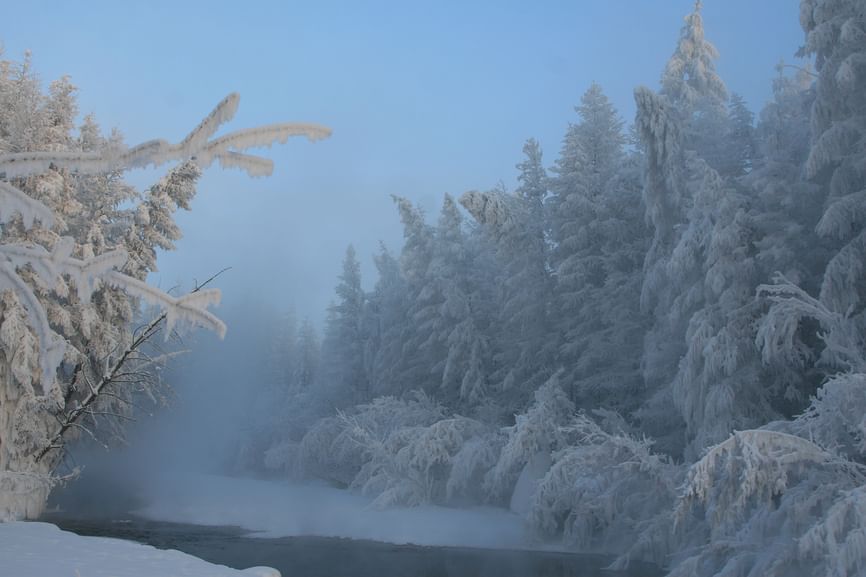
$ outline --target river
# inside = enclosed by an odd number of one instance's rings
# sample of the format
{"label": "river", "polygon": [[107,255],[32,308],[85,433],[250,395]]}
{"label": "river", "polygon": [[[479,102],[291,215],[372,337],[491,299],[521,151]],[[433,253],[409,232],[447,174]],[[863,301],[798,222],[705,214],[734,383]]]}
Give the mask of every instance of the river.
{"label": "river", "polygon": [[192,525],[132,518],[122,520],[70,518],[66,516],[46,515],[43,520],[82,535],[110,537],[136,541],[164,549],[176,549],[212,562],[236,568],[264,565],[278,569],[284,577],[532,577],[655,577],[661,574],[654,567],[634,564],[627,572],[613,572],[602,569],[611,562],[607,557],[552,552],[399,545],[357,539],[310,537],[263,538],[237,527]]}

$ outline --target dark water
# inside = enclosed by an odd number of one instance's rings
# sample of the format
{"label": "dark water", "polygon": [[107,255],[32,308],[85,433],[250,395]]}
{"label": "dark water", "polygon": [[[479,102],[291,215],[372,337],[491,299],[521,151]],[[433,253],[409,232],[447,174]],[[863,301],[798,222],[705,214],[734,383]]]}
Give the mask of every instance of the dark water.
{"label": "dark water", "polygon": [[613,572],[602,569],[611,562],[606,557],[533,551],[512,551],[447,547],[426,547],[388,544],[370,541],[315,537],[261,538],[235,527],[210,527],[133,519],[121,522],[107,520],[73,519],[48,515],[43,520],[57,524],[62,528],[83,535],[112,537],[136,541],[164,549],[177,549],[215,563],[237,568],[263,565],[277,568],[284,577],[655,577],[661,574],[652,567],[636,565],[625,572]]}

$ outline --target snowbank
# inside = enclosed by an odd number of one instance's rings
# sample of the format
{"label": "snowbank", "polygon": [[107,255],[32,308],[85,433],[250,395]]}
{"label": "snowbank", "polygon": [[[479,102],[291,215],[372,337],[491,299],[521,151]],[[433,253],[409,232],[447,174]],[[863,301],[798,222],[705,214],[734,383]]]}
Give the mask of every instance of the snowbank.
{"label": "snowbank", "polygon": [[123,540],[95,537],[84,537],[61,530],[52,524],[37,522],[10,522],[0,524],[0,573],[13,577],[228,577],[280,577],[280,573],[274,569],[261,567],[239,570],[212,564],[187,554],[172,550],[160,550],[153,547]]}
{"label": "snowbank", "polygon": [[149,483],[145,499],[152,503],[135,514],[154,520],[205,525],[236,525],[268,537],[314,536],[364,539],[399,544],[519,549],[528,549],[532,543],[520,517],[508,511],[490,507],[459,509],[431,506],[380,510],[370,509],[369,499],[341,490],[319,485],[298,485],[285,482],[198,475],[171,475]]}

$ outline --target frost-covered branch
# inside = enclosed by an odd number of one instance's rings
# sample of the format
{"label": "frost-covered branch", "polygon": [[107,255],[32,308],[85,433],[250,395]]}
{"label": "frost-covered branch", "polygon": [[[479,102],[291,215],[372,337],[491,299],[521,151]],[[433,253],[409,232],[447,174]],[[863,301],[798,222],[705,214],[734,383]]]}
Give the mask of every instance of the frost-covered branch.
{"label": "frost-covered branch", "polygon": [[[35,461],[40,461],[49,451],[62,447],[65,433],[71,428],[81,426],[78,422],[83,416],[95,414],[92,407],[106,393],[106,389],[122,380],[125,375],[124,369],[132,361],[138,358],[137,355],[142,346],[156,335],[161,329],[162,322],[166,322],[166,333],[170,333],[177,314],[169,309],[165,311],[140,330],[130,344],[101,376],[96,384],[88,383],[89,391],[85,398],[72,409],[59,418],[59,427],[48,439],[47,444],[36,454]],[[223,269],[198,286],[186,296],[190,297],[207,291],[204,287],[227,269]],[[182,297],[174,301],[182,301]],[[100,414],[108,414],[104,410]],[[95,435],[87,431],[95,439]],[[79,365],[78,371],[82,370]]]}
{"label": "frost-covered branch", "polygon": [[34,220],[39,220],[44,227],[52,227],[54,222],[54,215],[50,209],[40,202],[32,198],[7,182],[0,181],[0,224],[7,224],[16,214],[21,217],[24,227],[29,230],[34,224]]}
{"label": "frost-covered branch", "polygon": [[330,129],[319,125],[296,123],[275,124],[233,132],[218,138],[209,140],[222,124],[232,119],[237,109],[240,95],[233,93],[221,101],[208,117],[184,138],[180,143],[172,144],[164,140],[151,140],[130,148],[103,152],[26,152],[0,155],[0,174],[5,174],[6,179],[19,178],[45,172],[53,167],[83,174],[95,174],[161,165],[169,162],[193,159],[203,168],[207,168],[216,160],[221,160],[225,155],[229,158],[225,165],[249,171],[253,177],[271,173],[262,173],[263,159],[253,157],[249,160],[239,157],[237,153],[244,150],[271,145],[276,142],[283,143],[292,136],[304,136],[313,141],[330,136]]}
{"label": "frost-covered branch", "polygon": [[803,366],[811,353],[799,339],[797,334],[803,319],[810,318],[818,322],[823,331],[817,335],[827,345],[822,354],[822,361],[830,367],[857,372],[866,372],[866,344],[857,323],[852,321],[848,313],[832,310],[821,300],[815,298],[780,274],[776,274],[773,284],[766,284],[758,286],[758,295],[768,298],[772,304],[768,312],[759,325],[756,340],[762,352],[764,362],[771,362],[779,358]]}

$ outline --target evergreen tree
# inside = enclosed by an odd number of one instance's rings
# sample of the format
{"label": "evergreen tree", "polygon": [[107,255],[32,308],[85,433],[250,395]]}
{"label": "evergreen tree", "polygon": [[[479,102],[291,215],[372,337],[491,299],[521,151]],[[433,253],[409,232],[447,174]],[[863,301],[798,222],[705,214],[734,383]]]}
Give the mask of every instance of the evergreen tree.
{"label": "evergreen tree", "polygon": [[314,326],[309,319],[305,317],[297,331],[295,362],[293,366],[292,381],[295,388],[300,391],[308,391],[316,380],[320,363],[320,346],[319,339]]}
{"label": "evergreen tree", "polygon": [[400,269],[406,282],[408,306],[407,311],[407,330],[404,335],[400,379],[408,389],[422,388],[426,391],[438,390],[440,381],[431,371],[431,358],[428,354],[434,327],[441,302],[441,295],[434,287],[428,286],[428,273],[433,256],[434,232],[424,220],[423,212],[405,199],[394,196],[403,226],[405,243],[400,256]]}
{"label": "evergreen tree", "polygon": [[[625,345],[641,333],[635,308],[640,275],[638,263],[644,258],[642,244],[646,238],[639,209],[638,172],[635,165],[628,161],[624,148],[623,123],[598,84],[593,84],[583,96],[578,110],[581,122],[570,127],[556,168],[557,175],[552,184],[553,193],[549,200],[552,228],[556,318],[561,336],[560,362],[566,369],[564,379],[571,384],[572,398],[582,404],[596,406],[603,400],[635,398],[637,372],[635,360],[621,350],[612,356],[610,347]],[[617,400],[611,405],[624,409]]]}
{"label": "evergreen tree", "polygon": [[726,106],[728,99],[727,90],[723,82],[716,72],[714,63],[718,56],[718,50],[705,38],[701,12],[702,0],[696,0],[693,12],[686,16],[675,51],[669,59],[662,75],[660,93],[668,99],[679,120],[683,138],[682,144],[685,150],[693,150],[716,170],[727,176],[724,169],[728,163],[726,136],[728,132],[728,116]]}
{"label": "evergreen tree", "polygon": [[471,350],[471,342],[462,342],[472,338],[471,327],[466,335],[456,329],[463,322],[472,323],[467,293],[468,256],[464,236],[462,218],[452,198],[446,193],[437,226],[431,262],[427,272],[427,285],[429,290],[437,292],[438,309],[435,315],[431,337],[428,343],[428,354],[431,360],[431,371],[439,379],[442,397],[447,405],[453,407],[460,394],[460,384],[467,368],[462,354]]}
{"label": "evergreen tree", "polygon": [[537,140],[530,138],[524,144],[523,149],[524,159],[516,166],[519,171],[518,178],[519,185],[516,191],[517,196],[525,200],[528,208],[529,217],[527,223],[532,230],[534,236],[544,242],[544,202],[548,195],[549,179],[546,171],[543,166],[542,155],[542,150]]}
{"label": "evergreen tree", "polygon": [[[817,294],[825,264],[829,258],[829,242],[816,234],[815,229],[821,215],[823,199],[820,186],[806,180],[803,168],[809,153],[809,113],[814,96],[810,74],[803,69],[793,76],[784,75],[784,67],[780,64],[777,77],[773,81],[773,98],[761,112],[756,132],[759,155],[754,168],[743,181],[753,199],[750,217],[756,228],[755,238],[757,277],[763,282],[768,282],[779,272],[812,294]],[[764,385],[776,400],[774,406],[786,416],[792,416],[802,410],[819,385],[822,377],[803,357],[797,363],[765,356]],[[802,330],[792,337],[802,351],[812,351],[806,355],[815,358],[821,341]]]}
{"label": "evergreen tree", "polygon": [[755,343],[755,327],[760,311],[754,296],[760,280],[756,275],[754,238],[756,234],[747,199],[740,190],[727,184],[718,173],[700,160],[689,162],[690,179],[700,180],[692,185],[695,190],[686,225],[670,259],[671,281],[676,292],[670,315],[676,324],[687,323],[688,327],[684,336],[686,348],[672,385],[674,402],[686,424],[686,439],[690,444],[688,457],[698,456],[705,447],[722,441],[735,430],[757,427],[779,416],[772,407],[771,391],[765,384],[760,358]]}
{"label": "evergreen tree", "polygon": [[349,245],[346,251],[336,289],[336,301],[330,306],[323,353],[326,369],[322,374],[323,393],[332,405],[339,407],[360,403],[370,398],[370,387],[364,371],[364,354],[365,344],[363,338],[362,325],[365,303],[365,296],[361,286],[360,264],[357,259],[354,247]]}
{"label": "evergreen tree", "polygon": [[866,19],[861,2],[854,0],[804,0],[801,6],[801,21],[806,32],[805,53],[814,54],[818,74],[815,99],[812,111],[812,145],[806,165],[806,176],[826,189],[826,209],[817,227],[818,235],[835,241],[835,253],[827,264],[819,298],[833,310],[859,315],[864,310],[866,258],[866,139],[866,102],[863,95],[866,84]]}
{"label": "evergreen tree", "polygon": [[731,93],[728,111],[728,130],[725,144],[726,154],[719,171],[722,176],[739,177],[750,172],[754,166],[757,149],[754,124],[754,115],[748,108],[744,100],[739,94]]}
{"label": "evergreen tree", "polygon": [[725,85],[716,73],[714,61],[718,58],[718,51],[710,42],[705,39],[703,21],[701,14],[702,4],[701,0],[696,0],[693,11],[685,17],[676,48],[666,64],[661,80],[661,92],[677,107],[684,118],[688,118],[704,106],[723,107],[727,97]]}
{"label": "evergreen tree", "polygon": [[[779,381],[799,409],[826,377],[852,368],[846,357],[829,344],[827,331],[817,332],[812,320],[839,315],[846,319],[834,333],[839,334],[858,333],[865,319],[863,272],[866,261],[863,190],[866,186],[864,143],[866,139],[866,109],[862,97],[864,74],[856,63],[866,55],[866,37],[862,33],[865,19],[856,2],[803,1],[800,18],[806,33],[805,53],[815,53],[818,74],[813,88],[805,89],[810,79],[807,70],[797,78],[776,80],[776,105],[768,111],[767,140],[781,163],[801,162],[805,152],[804,175],[808,182],[796,181],[793,188],[782,177],[775,194],[784,200],[790,226],[773,229],[773,241],[783,242],[792,264],[777,269],[785,272],[778,285],[766,289],[774,301],[760,327],[765,358],[779,370]],[[806,147],[804,123],[794,121],[807,103],[811,102],[811,146]],[[790,189],[797,196],[781,196]],[[815,303],[809,294],[819,294]]]}
{"label": "evergreen tree", "polygon": [[268,363],[268,381],[275,387],[281,390],[286,394],[295,387],[294,376],[298,355],[298,326],[296,316],[293,310],[289,310],[275,326],[271,328],[268,340],[270,347]]}
{"label": "evergreen tree", "polygon": [[405,385],[401,379],[401,370],[404,364],[403,354],[404,338],[409,331],[408,322],[408,296],[406,283],[401,273],[399,262],[382,243],[378,255],[373,256],[378,275],[374,289],[368,298],[366,330],[367,334],[365,360],[371,385],[376,396],[401,394]]}
{"label": "evergreen tree", "polygon": [[550,318],[552,283],[548,268],[550,259],[546,228],[544,205],[548,192],[549,179],[542,163],[542,151],[536,140],[530,138],[523,146],[524,160],[517,165],[519,183],[513,209],[515,225],[498,236],[497,257],[505,274],[503,279],[499,326],[502,333],[499,348],[508,371],[503,382],[506,389],[516,386],[523,388],[527,396],[545,381],[551,368],[551,362],[555,354]]}
{"label": "evergreen tree", "polygon": [[547,271],[544,263],[545,247],[539,240],[543,233],[531,221],[531,205],[528,199],[508,192],[502,186],[487,192],[470,191],[461,196],[460,202],[478,224],[472,239],[475,252],[473,309],[478,312],[483,334],[488,335],[486,348],[490,359],[488,379],[502,408],[517,410],[524,408],[549,367],[545,361],[550,357],[547,324]]}

